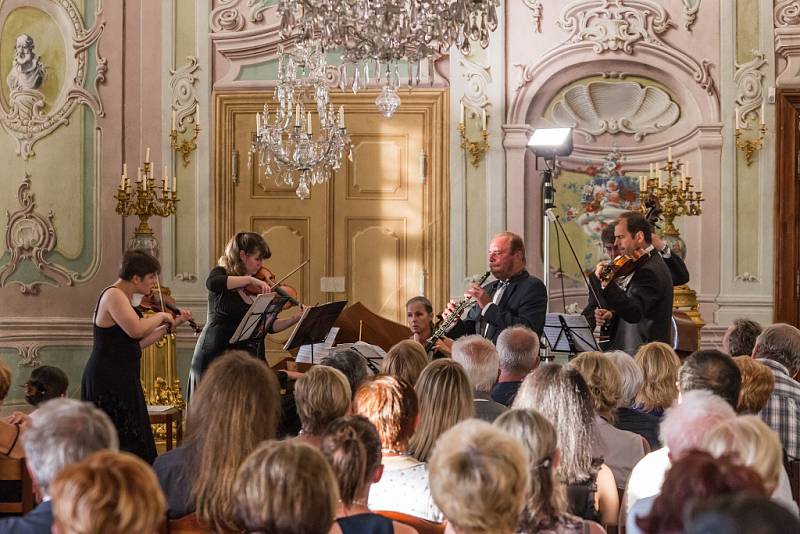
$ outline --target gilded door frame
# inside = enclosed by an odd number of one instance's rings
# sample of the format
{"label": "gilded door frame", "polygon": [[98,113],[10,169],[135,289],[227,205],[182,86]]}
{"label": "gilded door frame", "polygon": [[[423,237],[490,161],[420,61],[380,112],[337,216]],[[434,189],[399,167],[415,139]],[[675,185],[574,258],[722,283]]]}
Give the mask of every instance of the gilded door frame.
{"label": "gilded door frame", "polygon": [[[426,156],[424,199],[423,263],[427,274],[425,282],[426,292],[436,310],[442,310],[449,297],[450,239],[449,116],[449,92],[445,89],[415,89],[410,92],[401,92],[402,103],[399,112],[422,112],[424,124],[423,144],[431,150]],[[234,115],[241,113],[255,115],[271,90],[261,91],[219,91],[213,93],[213,183],[211,244],[212,257],[216,257],[234,231],[234,187],[231,177],[233,158],[230,148],[233,143],[234,132],[225,126],[232,123]],[[345,105],[345,112],[374,108],[374,101],[378,93],[374,91],[362,91],[355,95],[348,92],[331,92],[331,99],[335,106]],[[239,153],[238,169],[240,174],[247,170],[247,154]],[[325,260],[330,273],[332,257]]]}

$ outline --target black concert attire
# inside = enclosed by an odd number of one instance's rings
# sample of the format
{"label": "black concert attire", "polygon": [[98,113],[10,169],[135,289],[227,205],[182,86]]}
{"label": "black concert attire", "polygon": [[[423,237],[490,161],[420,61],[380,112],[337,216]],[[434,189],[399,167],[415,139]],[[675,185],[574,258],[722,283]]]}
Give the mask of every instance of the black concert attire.
{"label": "black concert attire", "polygon": [[[604,308],[614,313],[607,331],[610,338],[610,343],[606,350],[622,350],[633,356],[642,344],[655,341],[671,344],[672,309],[673,301],[672,276],[660,254],[650,247],[646,257],[639,260],[642,264],[637,267],[633,274],[623,278],[614,280],[602,290],[600,282],[594,273],[589,274],[589,281],[605,303]],[[599,307],[590,292],[589,303],[582,312],[593,329],[595,324],[594,310]]]}
{"label": "black concert attire", "polygon": [[[95,324],[100,299],[98,299],[93,318],[93,349],[84,369],[81,385],[81,400],[91,402],[108,415],[117,430],[120,450],[135,454],[151,465],[157,454],[146,403],[141,385],[140,373],[141,348],[138,340],[131,337],[117,324],[104,328]],[[141,317],[141,313],[134,308],[137,314]]]}
{"label": "black concert attire", "polygon": [[687,268],[683,259],[672,251],[670,247],[666,246],[665,249],[659,252],[670,272],[673,286],[677,286],[685,284],[689,282],[690,276]]}
{"label": "black concert attire", "polygon": [[[192,393],[199,385],[199,381],[209,365],[226,350],[244,350],[262,361],[266,361],[265,354],[264,336],[230,345],[229,341],[250,307],[242,298],[237,289],[227,289],[228,274],[223,267],[217,266],[212,269],[206,281],[206,286],[209,291],[207,321],[197,341],[191,364],[187,393],[187,403]],[[266,333],[271,333],[269,328]]]}
{"label": "black concert attire", "polygon": [[541,336],[544,325],[547,306],[547,293],[544,283],[524,270],[506,281],[496,280],[482,287],[493,299],[497,291],[503,291],[498,303],[490,303],[482,309],[476,305],[468,313],[467,319],[457,322],[447,335],[451,338],[455,339],[464,335],[479,334],[495,343],[500,332],[506,328],[517,325],[526,326]]}

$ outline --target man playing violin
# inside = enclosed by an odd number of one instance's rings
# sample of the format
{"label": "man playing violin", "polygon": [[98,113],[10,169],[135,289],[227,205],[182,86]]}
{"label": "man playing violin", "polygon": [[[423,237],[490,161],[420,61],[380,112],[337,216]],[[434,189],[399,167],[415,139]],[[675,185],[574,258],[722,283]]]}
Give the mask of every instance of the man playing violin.
{"label": "man playing violin", "polygon": [[[476,305],[469,312],[466,319],[455,324],[447,335],[453,339],[468,334],[479,334],[495,343],[500,332],[509,326],[524,325],[541,335],[544,326],[547,304],[547,291],[541,280],[529,274],[525,267],[526,262],[524,244],[520,236],[510,232],[501,232],[491,240],[488,253],[489,270],[496,279],[482,287],[472,283],[465,294],[465,298],[474,298]],[[445,318],[451,314],[456,305],[455,301],[451,301],[443,314]]]}
{"label": "man playing violin", "polygon": [[601,282],[601,276],[606,268],[606,262],[600,262],[588,278],[598,291],[599,298],[604,301],[602,308],[590,294],[590,303],[583,312],[591,325],[606,326],[610,339],[608,350],[619,349],[633,355],[641,344],[653,341],[670,343],[673,296],[671,273],[664,260],[653,246],[651,226],[640,212],[627,212],[622,214],[614,228],[615,245],[621,255],[630,256],[634,268],[630,274]]}
{"label": "man playing violin", "polygon": [[[672,251],[666,242],[653,231],[651,232],[652,244],[662,257],[666,264],[670,272],[673,286],[677,286],[685,284],[689,282],[690,276],[686,265],[681,257]],[[621,254],[615,242],[614,229],[616,222],[612,222],[601,231],[601,241],[603,249],[608,257],[612,260]]]}

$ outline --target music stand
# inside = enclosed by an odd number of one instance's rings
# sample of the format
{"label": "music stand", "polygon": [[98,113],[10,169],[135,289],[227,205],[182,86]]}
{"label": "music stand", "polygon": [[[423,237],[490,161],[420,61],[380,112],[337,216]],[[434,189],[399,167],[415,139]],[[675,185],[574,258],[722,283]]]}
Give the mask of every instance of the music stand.
{"label": "music stand", "polygon": [[554,352],[568,353],[570,359],[581,352],[590,351],[601,351],[594,338],[592,329],[583,315],[575,314],[547,313],[543,335]]}
{"label": "music stand", "polygon": [[266,293],[256,295],[250,307],[245,314],[229,342],[232,345],[240,342],[244,342],[258,339],[265,336],[266,333],[263,327],[270,314],[274,312],[275,306],[270,306],[273,300],[278,301],[283,300],[277,310],[279,312],[287,300],[282,297],[276,298],[276,293]]}
{"label": "music stand", "polygon": [[291,349],[310,344],[312,347],[311,362],[313,365],[313,345],[324,342],[329,332],[347,303],[346,300],[305,308],[301,318],[283,348],[286,352]]}

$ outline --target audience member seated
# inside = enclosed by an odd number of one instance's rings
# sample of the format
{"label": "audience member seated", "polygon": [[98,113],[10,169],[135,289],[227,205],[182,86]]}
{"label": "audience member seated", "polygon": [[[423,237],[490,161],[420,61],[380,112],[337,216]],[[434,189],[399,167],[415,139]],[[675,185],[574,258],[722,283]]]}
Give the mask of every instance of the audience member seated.
{"label": "audience member seated", "polygon": [[768,495],[774,500],[791,511],[794,515],[798,515],[798,507],[792,496],[789,479],[783,465],[782,450],[778,437],[758,416],[750,415],[726,420],[716,426],[703,437],[700,448],[717,457],[730,453],[743,465],[753,468],[761,477]]}
{"label": "audience member seated", "polygon": [[768,366],[748,355],[733,357],[735,363],[741,374],[741,385],[740,394],[737,405],[737,412],[741,414],[751,414],[756,415],[760,413],[766,405],[772,393],[775,382],[775,377]]}
{"label": "audience member seated", "polygon": [[574,368],[552,363],[546,363],[541,365],[523,380],[512,408],[536,410],[549,420],[557,432],[561,459],[556,471],[559,479],[566,486],[568,507],[570,512],[584,519],[610,525],[616,524],[619,508],[619,498],[613,474],[601,458],[593,458],[591,452],[592,425],[594,416],[590,392],[581,374]]}
{"label": "audience member seated", "polygon": [[524,379],[539,363],[539,338],[534,331],[524,326],[515,326],[503,330],[499,335],[497,341],[497,350],[499,357],[500,376],[491,391],[491,396],[494,401],[507,407],[511,406],[518,389]]}
{"label": "audience member seated", "polygon": [[296,381],[294,391],[295,400],[302,427],[297,439],[318,447],[319,443],[319,438],[330,422],[347,414],[351,403],[351,392],[347,378],[342,372],[330,367],[318,365],[313,367]]}
{"label": "audience member seated", "polygon": [[403,340],[391,347],[384,358],[380,369],[381,373],[394,376],[403,379],[414,387],[420,375],[428,363],[428,359],[423,346],[419,343],[413,340]]}
{"label": "audience member seated", "polygon": [[[27,418],[23,416],[11,416],[8,421],[0,421],[0,455],[17,459],[22,458],[24,455],[20,434]],[[0,405],[7,395],[11,384],[11,370],[2,362],[0,362]]]}
{"label": "audience member seated", "polygon": [[765,495],[764,485],[759,476],[753,469],[738,464],[734,458],[729,456],[714,457],[706,452],[694,450],[686,452],[669,470],[664,478],[663,490],[653,503],[649,515],[636,519],[636,525],[640,528],[628,528],[628,534],[642,532],[646,534],[675,533],[683,532],[687,505],[703,502],[714,497],[738,494],[744,492],[761,495]]}
{"label": "audience member seated", "polygon": [[343,534],[396,533],[415,534],[417,530],[372,512],[367,505],[372,484],[380,480],[383,470],[381,463],[381,441],[375,428],[366,418],[359,416],[340,418],[332,422],[321,437],[320,449],[332,468],[338,483],[339,497],[336,512],[336,521]]}
{"label": "audience member seated", "polygon": [[53,515],[53,534],[156,534],[164,519],[165,500],[151,466],[130,453],[107,451],[100,451],[82,461],[65,467],[52,483]]}
{"label": "audience member seated", "polygon": [[681,394],[695,390],[707,390],[722,398],[735,410],[738,404],[741,388],[741,374],[733,359],[728,355],[717,350],[699,350],[688,356],[680,369],[678,386]]}
{"label": "audience member seated", "polygon": [[568,513],[564,488],[555,475],[560,459],[560,453],[557,447],[557,435],[553,426],[544,416],[533,410],[511,409],[496,419],[494,424],[520,441],[528,453],[530,477],[527,500],[516,532],[535,533],[580,533],[584,532],[599,533],[605,532],[598,523],[586,521]]}
{"label": "audience member seated", "polygon": [[613,426],[615,412],[621,398],[621,375],[615,366],[602,352],[584,352],[569,363],[580,372],[589,387],[595,413],[592,425],[592,457],[603,458],[605,463],[612,471],[617,487],[624,489],[632,467],[650,450],[645,451],[646,440],[637,434],[618,429]]}
{"label": "audience member seated", "polygon": [[347,379],[350,386],[351,394],[354,395],[359,386],[366,378],[368,374],[367,364],[364,357],[357,352],[351,349],[334,349],[329,354],[320,361],[320,364],[337,369],[343,373]]}
{"label": "audience member seated", "polygon": [[763,329],[761,325],[757,322],[746,318],[740,318],[735,320],[727,329],[723,337],[722,344],[722,351],[734,357],[742,355],[751,356],[757,339]]}
{"label": "audience member seated", "polygon": [[506,407],[492,400],[491,395],[492,388],[497,380],[499,369],[499,360],[497,351],[491,341],[479,335],[469,335],[457,339],[452,346],[452,359],[462,365],[469,379],[473,389],[475,417],[490,422],[506,410]]}
{"label": "audience member seated", "polygon": [[52,366],[43,365],[34,369],[23,386],[25,387],[25,401],[32,406],[37,407],[44,402],[52,399],[66,396],[69,384],[67,375],[59,368]]}
{"label": "audience member seated", "polygon": [[442,435],[430,461],[430,481],[433,498],[448,520],[448,532],[455,534],[510,534],[515,532],[525,505],[529,485],[528,458],[521,444],[514,438],[498,428],[479,420],[468,420],[457,425]]}
{"label": "audience member seated", "polygon": [[688,451],[699,447],[705,434],[721,422],[736,417],[730,404],[708,390],[695,390],[682,393],[681,401],[667,410],[660,426],[660,434],[664,447],[647,455],[636,465],[631,473],[626,491],[627,513],[631,522],[637,501],[648,498],[652,500],[661,490],[665,474],[673,461],[678,459]]}
{"label": "audience member seated", "polygon": [[234,513],[241,530],[254,534],[269,533],[292,534],[322,534],[339,530],[331,530],[335,518],[338,496],[337,481],[330,466],[317,448],[297,440],[266,441],[254,450],[239,469],[233,487]]}
{"label": "audience member seated", "polygon": [[367,418],[376,428],[381,442],[383,475],[378,482],[373,483],[369,496],[369,507],[375,510],[400,512],[440,522],[443,518],[430,497],[426,465],[408,453],[408,443],[415,430],[418,413],[417,396],[412,386],[403,379],[388,375],[380,375],[365,381],[356,393],[353,404],[353,413]]}
{"label": "audience member seated", "polygon": [[753,357],[770,368],[775,378],[775,384],[771,395],[760,415],[771,428],[777,432],[787,456],[791,459],[800,460],[800,383],[793,379],[800,370],[800,330],[790,325],[781,323],[767,327],[759,336],[753,351]]}
{"label": "audience member seated", "polygon": [[468,377],[460,364],[450,359],[439,359],[430,363],[423,371],[415,387],[419,404],[419,425],[409,441],[409,453],[420,462],[427,462],[439,436],[456,424],[474,416],[472,388]]}
{"label": "audience member seated", "polygon": [[641,346],[634,357],[635,361],[643,371],[643,384],[634,401],[633,407],[641,412],[648,413],[660,419],[666,409],[670,407],[678,397],[677,381],[678,377],[678,371],[681,366],[680,360],[674,351],[669,345],[659,342],[651,342]]}
{"label": "audience member seated", "polygon": [[242,351],[229,351],[218,358],[210,365],[192,398],[186,423],[187,435],[183,445],[157,457],[153,466],[167,500],[167,516],[172,520],[196,511],[199,522],[216,530],[234,529],[232,485],[235,473],[250,453],[262,442],[276,437],[280,405],[277,379],[272,371],[261,361]]}
{"label": "audience member seated", "polygon": [[620,373],[621,381],[621,397],[615,413],[614,426],[622,430],[633,432],[645,438],[651,450],[659,449],[661,444],[658,438],[658,432],[659,418],[649,414],[631,408],[635,398],[641,388],[643,381],[643,372],[639,366],[632,357],[623,351],[613,351],[605,353],[607,358],[612,362]]}
{"label": "audience member seated", "polygon": [[715,498],[705,502],[699,503],[691,508],[685,528],[685,534],[750,534],[757,533],[766,534],[786,532],[800,532],[800,521],[784,508],[766,497],[741,493],[737,493]]}
{"label": "audience member seated", "polygon": [[0,532],[8,534],[50,534],[53,520],[50,486],[55,477],[67,466],[83,460],[93,453],[106,449],[118,450],[118,440],[116,430],[108,416],[92,404],[75,400],[61,398],[43,403],[30,421],[22,439],[27,466],[40,504],[25,516],[0,520]]}

